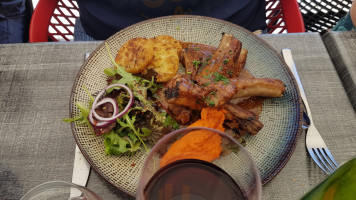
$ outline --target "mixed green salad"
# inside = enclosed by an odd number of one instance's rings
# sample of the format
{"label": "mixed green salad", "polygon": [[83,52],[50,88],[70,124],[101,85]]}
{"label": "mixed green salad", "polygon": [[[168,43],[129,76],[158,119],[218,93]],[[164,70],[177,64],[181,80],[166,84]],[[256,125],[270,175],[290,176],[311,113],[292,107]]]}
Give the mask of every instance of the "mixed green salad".
{"label": "mixed green salad", "polygon": [[80,124],[86,124],[92,131],[95,135],[104,137],[105,151],[107,155],[133,155],[143,146],[148,153],[147,142],[154,143],[156,138],[164,132],[169,132],[174,129],[178,129],[179,125],[170,115],[160,109],[158,105],[157,98],[155,94],[157,90],[161,88],[161,85],[154,82],[154,79],[148,80],[141,77],[135,76],[125,71],[123,67],[117,65],[110,52],[107,44],[105,44],[111,61],[115,68],[107,68],[103,71],[108,77],[108,86],[101,91],[94,97],[84,85],[84,89],[89,97],[89,102],[76,102],[75,104],[81,113],[73,118],[62,119],[65,122]]}

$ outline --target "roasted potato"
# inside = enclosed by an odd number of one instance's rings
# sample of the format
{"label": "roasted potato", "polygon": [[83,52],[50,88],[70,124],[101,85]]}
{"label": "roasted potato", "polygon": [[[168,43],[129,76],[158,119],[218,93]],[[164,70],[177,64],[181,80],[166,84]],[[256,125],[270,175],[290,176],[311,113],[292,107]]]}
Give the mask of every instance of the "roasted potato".
{"label": "roasted potato", "polygon": [[156,79],[157,82],[165,82],[171,79],[178,71],[179,65],[180,55],[182,51],[182,46],[180,41],[173,38],[173,37],[166,35],[162,35],[151,39],[153,46],[153,59],[151,63],[150,63],[145,71],[143,71],[143,74],[150,72],[148,71],[153,71],[157,74]]}
{"label": "roasted potato", "polygon": [[153,45],[152,40],[144,38],[134,38],[122,45],[122,46],[118,52],[118,53],[115,60],[117,64],[125,68],[126,71],[135,74],[139,73],[145,70],[150,63],[152,62],[153,58]]}

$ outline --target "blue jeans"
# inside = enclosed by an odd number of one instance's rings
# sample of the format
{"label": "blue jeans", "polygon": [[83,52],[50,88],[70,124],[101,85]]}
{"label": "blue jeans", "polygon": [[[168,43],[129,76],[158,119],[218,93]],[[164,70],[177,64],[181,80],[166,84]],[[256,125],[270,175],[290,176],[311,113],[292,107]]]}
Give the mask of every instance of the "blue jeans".
{"label": "blue jeans", "polygon": [[95,41],[95,39],[88,35],[85,31],[80,21],[80,18],[77,18],[75,23],[74,34],[74,41]]}

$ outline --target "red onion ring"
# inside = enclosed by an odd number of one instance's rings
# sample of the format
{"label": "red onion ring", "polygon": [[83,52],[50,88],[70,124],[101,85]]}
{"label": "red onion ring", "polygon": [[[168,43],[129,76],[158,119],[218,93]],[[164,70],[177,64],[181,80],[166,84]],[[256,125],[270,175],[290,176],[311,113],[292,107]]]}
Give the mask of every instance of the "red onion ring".
{"label": "red onion ring", "polygon": [[98,121],[95,125],[94,121],[95,123],[93,116],[93,112],[96,108],[105,103],[111,103],[113,107],[114,111],[113,110],[113,115],[116,115],[118,112],[118,107],[117,103],[114,99],[110,98],[103,98],[102,100],[98,102],[95,106],[92,106],[93,109],[91,109],[88,118],[89,116],[89,121],[94,125],[98,127],[102,127],[108,125],[113,122],[115,121],[115,119],[111,120],[106,120],[107,118],[100,117],[100,119],[96,118],[99,122]]}
{"label": "red onion ring", "polygon": [[93,126],[99,127],[103,127],[108,125],[114,122],[115,120],[115,119],[111,121],[103,121],[95,122],[94,118],[93,117],[93,110],[91,109],[88,117],[90,122]]}
{"label": "red onion ring", "polygon": [[[118,107],[117,103],[114,99],[110,98],[103,98],[102,100],[98,102],[95,106],[91,106],[95,109],[93,109],[93,114],[96,119],[100,121],[110,121],[114,119],[117,119],[115,118],[111,118],[114,116],[118,114]],[[102,117],[97,114],[95,110],[97,108],[101,105],[105,104],[103,103],[109,103],[113,105],[114,112],[113,110],[113,116],[109,118]]]}
{"label": "red onion ring", "polygon": [[[133,103],[134,97],[133,93],[132,92],[126,85],[118,83],[116,83],[108,86],[101,91],[96,97],[93,102],[92,107],[89,114],[89,121],[94,125],[99,127],[108,125],[118,118],[124,115],[131,107]],[[113,87],[119,87],[123,88],[127,91],[130,96],[130,99],[125,108],[122,112],[119,113],[118,108],[117,102],[113,99],[109,98],[105,98],[98,102],[99,98],[109,89]],[[113,104],[114,108],[114,112],[112,117],[106,118],[100,116],[96,113],[95,109],[99,106],[107,102]],[[98,120],[99,120],[99,122],[95,124],[93,116]]]}

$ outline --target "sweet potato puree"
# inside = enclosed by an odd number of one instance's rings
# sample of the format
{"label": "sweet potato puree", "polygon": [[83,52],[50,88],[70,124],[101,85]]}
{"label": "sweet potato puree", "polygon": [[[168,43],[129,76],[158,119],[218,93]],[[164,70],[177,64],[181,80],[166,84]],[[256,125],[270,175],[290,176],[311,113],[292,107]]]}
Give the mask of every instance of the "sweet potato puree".
{"label": "sweet potato puree", "polygon": [[[181,138],[172,144],[169,149],[163,157],[160,162],[160,168],[171,162],[182,159],[197,159],[206,161],[210,162],[219,157],[222,150],[221,145],[221,137],[216,133],[211,132],[203,130],[197,130],[189,133],[185,135]],[[220,131],[224,132],[223,123],[225,119],[226,110],[218,110],[214,108],[204,108],[201,113],[201,119],[190,125],[189,127],[204,127],[213,128]]]}

